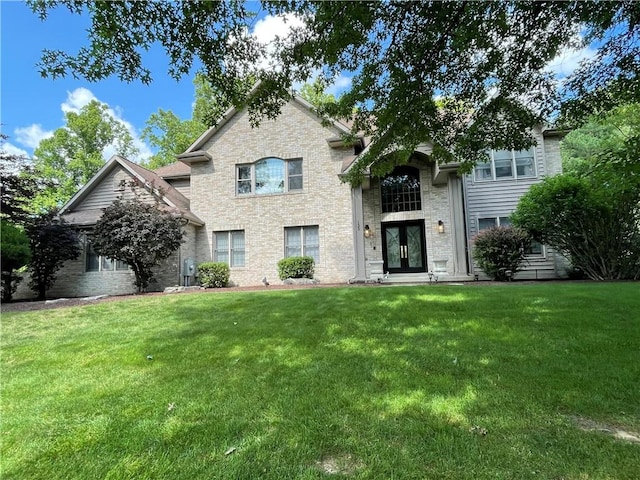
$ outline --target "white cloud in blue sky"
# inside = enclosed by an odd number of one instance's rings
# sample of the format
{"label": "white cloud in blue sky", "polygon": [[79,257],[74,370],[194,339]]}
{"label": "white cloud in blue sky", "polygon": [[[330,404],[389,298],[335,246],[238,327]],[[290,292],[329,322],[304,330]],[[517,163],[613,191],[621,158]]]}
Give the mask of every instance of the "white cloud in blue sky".
{"label": "white cloud in blue sky", "polygon": [[44,130],[40,124],[33,124],[26,127],[19,127],[14,130],[15,139],[18,143],[34,150],[39,145],[40,141],[53,135],[53,131]]}
{"label": "white cloud in blue sky", "polygon": [[[132,137],[134,146],[138,149],[138,155],[132,156],[131,160],[139,162],[148,160],[153,153],[147,144],[141,139],[138,130],[128,121],[122,117],[121,109],[117,107],[113,107],[107,104],[108,109],[107,112],[112,118],[120,123],[125,127]],[[15,141],[20,144],[31,149],[35,149],[43,139],[53,136],[53,131],[44,130],[40,124],[32,124],[25,127],[19,127],[14,129]],[[91,90],[84,87],[79,87],[67,93],[66,99],[60,104],[60,108],[63,114],[71,112],[77,113],[85,106],[89,104],[92,100],[100,101]],[[114,145],[109,145],[103,150],[103,155],[106,160],[116,153]],[[64,114],[61,121],[64,122]],[[19,148],[12,145],[11,148]]]}

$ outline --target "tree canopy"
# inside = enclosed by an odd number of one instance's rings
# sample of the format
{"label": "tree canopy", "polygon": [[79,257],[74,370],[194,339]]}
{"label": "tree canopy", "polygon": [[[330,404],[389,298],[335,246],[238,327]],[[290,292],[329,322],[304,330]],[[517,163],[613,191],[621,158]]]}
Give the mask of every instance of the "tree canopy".
{"label": "tree canopy", "polygon": [[32,165],[26,157],[9,153],[3,148],[7,136],[0,133],[0,218],[7,219],[16,224],[24,225],[31,215],[30,205],[32,200],[45,185],[44,180],[35,176]]}
{"label": "tree canopy", "polygon": [[105,164],[104,151],[106,147],[113,146],[115,153],[125,156],[135,153],[132,137],[124,125],[111,116],[106,105],[94,100],[77,112],[70,111],[65,114],[66,125],[54,131],[53,136],[42,140],[34,152],[34,167],[38,176],[48,181],[48,185],[37,194],[32,203],[33,209],[39,211],[60,207]]}
{"label": "tree canopy", "polygon": [[[561,147],[563,166],[563,171],[580,175],[587,174],[595,168],[602,165],[602,158],[608,159],[606,153],[619,152],[624,149],[629,149],[630,163],[637,163],[640,154],[635,146],[630,143],[634,137],[640,136],[640,102],[618,106],[611,111],[592,116],[587,123],[572,131],[564,137]],[[621,175],[624,169],[617,171]]]}
{"label": "tree canopy", "polygon": [[177,155],[182,153],[201,135],[210,127],[215,125],[230,106],[230,102],[223,98],[220,94],[202,74],[197,74],[194,79],[194,88],[195,88],[192,118],[187,120],[182,120],[170,110],[159,109],[149,117],[141,136],[153,146],[158,148],[157,153],[152,156],[147,165],[152,170],[175,162]]}
{"label": "tree canopy", "polygon": [[[469,167],[488,148],[527,148],[532,142],[529,127],[548,121],[562,107],[567,121],[625,102],[640,100],[637,73],[640,69],[640,3],[629,0],[614,2],[500,1],[478,2],[363,2],[320,1],[204,2],[174,1],[140,2],[98,2],[71,0],[31,0],[32,9],[43,18],[57,5],[91,17],[88,42],[75,54],[45,49],[40,66],[42,75],[56,77],[72,74],[94,81],[114,75],[124,81],[152,82],[152,73],[145,64],[144,52],[153,44],[161,44],[170,60],[170,74],[177,78],[197,67],[224,97],[237,106],[248,104],[253,123],[276,116],[297,82],[305,82],[318,73],[327,83],[345,72],[353,77],[351,85],[336,103],[327,103],[323,113],[334,118],[351,118],[354,130],[372,135],[374,142],[351,171],[351,183],[358,183],[371,164],[375,174],[389,171],[395,164],[405,162],[418,143],[431,142],[434,158],[442,161],[461,160]],[[561,87],[547,65],[565,49],[581,47],[592,41],[601,42],[594,59],[583,64]],[[249,34],[258,10],[296,21],[288,36],[281,36],[268,47]],[[260,82],[253,90],[242,80],[249,77]],[[395,155],[387,155],[392,145]]]}

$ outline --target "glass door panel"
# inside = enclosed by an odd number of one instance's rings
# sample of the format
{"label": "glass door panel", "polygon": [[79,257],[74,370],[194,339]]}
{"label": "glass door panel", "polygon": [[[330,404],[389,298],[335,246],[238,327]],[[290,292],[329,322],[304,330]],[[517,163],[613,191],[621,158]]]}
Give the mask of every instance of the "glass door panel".
{"label": "glass door panel", "polygon": [[386,256],[386,262],[389,269],[397,269],[401,268],[401,255],[400,232],[400,227],[387,227],[385,230]]}
{"label": "glass door panel", "polygon": [[408,268],[412,269],[416,268],[420,268],[424,265],[423,256],[423,241],[422,228],[417,225],[406,225],[407,258]]}

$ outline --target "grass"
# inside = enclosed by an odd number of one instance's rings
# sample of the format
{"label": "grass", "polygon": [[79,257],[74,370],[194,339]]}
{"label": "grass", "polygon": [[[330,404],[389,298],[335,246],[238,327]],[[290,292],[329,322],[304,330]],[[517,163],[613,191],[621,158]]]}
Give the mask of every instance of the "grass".
{"label": "grass", "polygon": [[157,296],[36,312],[2,314],[2,479],[308,479],[331,478],[384,479],[637,479],[640,471],[640,443],[617,439],[602,430],[618,428],[636,435],[640,432],[640,283],[518,283],[501,286],[482,285],[303,289],[237,293]]}

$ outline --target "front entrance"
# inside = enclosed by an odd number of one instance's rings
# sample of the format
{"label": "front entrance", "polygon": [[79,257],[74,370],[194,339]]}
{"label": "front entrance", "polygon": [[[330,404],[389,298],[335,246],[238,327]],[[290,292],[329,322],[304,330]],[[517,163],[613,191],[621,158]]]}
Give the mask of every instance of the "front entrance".
{"label": "front entrance", "polygon": [[424,223],[423,219],[418,221],[396,222],[382,224],[382,242],[384,261],[384,270],[390,273],[417,273],[426,271],[426,257]]}

